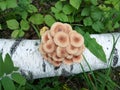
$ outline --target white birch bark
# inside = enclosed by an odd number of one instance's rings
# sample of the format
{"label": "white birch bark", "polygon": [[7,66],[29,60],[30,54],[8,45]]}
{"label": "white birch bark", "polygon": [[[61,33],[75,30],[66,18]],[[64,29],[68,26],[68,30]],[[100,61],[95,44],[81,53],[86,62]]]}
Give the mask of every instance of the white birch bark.
{"label": "white birch bark", "polygon": [[[28,78],[30,79],[33,78],[33,79],[38,78],[49,77],[53,76],[68,75],[75,74],[83,72],[80,65],[75,63],[72,65],[71,66],[62,64],[59,68],[56,68],[45,60],[44,61],[39,51],[38,52],[39,43],[40,45],[40,40],[26,40],[22,39],[17,40],[9,39],[0,39],[0,51],[2,54],[3,58],[5,57],[6,53],[9,53],[11,56],[15,66],[19,67],[20,72]],[[87,49],[84,52],[84,56],[86,57],[87,61],[91,67],[92,70],[103,69],[109,67],[109,59],[113,46],[113,39],[112,34],[95,34],[90,36],[97,39],[96,40],[103,48],[105,52],[107,59],[107,63],[102,62],[102,61],[97,58]],[[115,52],[113,53],[114,57],[113,58],[113,63],[110,65],[114,67],[120,66],[120,39],[118,39],[118,41],[114,49]],[[86,64],[85,60],[82,60],[81,64],[83,65],[85,72],[90,71],[87,64]],[[120,33],[113,33],[113,34],[115,37],[116,40]]]}

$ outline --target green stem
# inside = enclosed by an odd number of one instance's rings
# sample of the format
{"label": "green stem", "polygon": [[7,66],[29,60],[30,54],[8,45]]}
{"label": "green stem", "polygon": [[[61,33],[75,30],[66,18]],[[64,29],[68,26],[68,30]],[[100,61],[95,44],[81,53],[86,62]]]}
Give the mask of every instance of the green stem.
{"label": "green stem", "polygon": [[34,24],[31,24],[37,34],[40,40],[40,34],[37,28]]}
{"label": "green stem", "polygon": [[91,88],[94,87],[90,84],[93,83],[91,81],[86,74],[83,67],[81,63],[80,64],[81,68],[83,72],[85,78],[89,86],[89,88],[93,89]]}
{"label": "green stem", "polygon": [[88,62],[87,61],[87,60],[83,54],[83,57],[89,68],[92,76],[95,82],[95,86],[97,86],[97,82],[94,74]]}

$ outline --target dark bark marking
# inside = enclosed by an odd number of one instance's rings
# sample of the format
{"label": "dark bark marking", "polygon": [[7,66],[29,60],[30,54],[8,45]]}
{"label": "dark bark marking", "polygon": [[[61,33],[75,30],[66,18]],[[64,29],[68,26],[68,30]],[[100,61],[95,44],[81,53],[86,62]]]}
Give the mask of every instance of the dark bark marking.
{"label": "dark bark marking", "polygon": [[0,51],[1,55],[3,52],[3,47]]}
{"label": "dark bark marking", "polygon": [[31,71],[21,70],[20,69],[21,75],[22,75],[28,80],[32,80],[33,79],[33,75]]}
{"label": "dark bark marking", "polygon": [[73,65],[71,65],[70,67],[70,71],[71,73],[73,69]]}
{"label": "dark bark marking", "polygon": [[44,73],[45,71],[46,73],[46,65],[44,61],[44,58],[43,60],[43,64],[42,65]]}
{"label": "dark bark marking", "polygon": [[57,67],[54,67],[54,70],[58,70],[60,67],[61,66]]}
{"label": "dark bark marking", "polygon": [[10,49],[10,55],[12,56],[15,52],[17,48],[22,40],[21,38],[19,39],[17,39],[13,44]]}
{"label": "dark bark marking", "polygon": [[64,76],[68,76],[72,74],[71,73],[67,71],[63,68],[62,70],[62,74],[60,75]]}
{"label": "dark bark marking", "polygon": [[40,44],[37,42],[35,42],[35,46],[38,46]]}
{"label": "dark bark marking", "polygon": [[119,56],[118,55],[118,51],[115,47],[114,49],[113,53],[114,51],[113,58],[113,66],[117,66],[116,65],[118,62]]}

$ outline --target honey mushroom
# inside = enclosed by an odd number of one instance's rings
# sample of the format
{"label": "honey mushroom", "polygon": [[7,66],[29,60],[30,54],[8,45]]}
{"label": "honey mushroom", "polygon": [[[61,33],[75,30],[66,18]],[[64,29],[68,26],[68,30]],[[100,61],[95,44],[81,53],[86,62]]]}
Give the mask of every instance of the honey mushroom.
{"label": "honey mushroom", "polygon": [[50,31],[49,30],[45,32],[42,36],[42,42],[45,43],[49,40],[52,40],[52,38],[50,34]]}
{"label": "honey mushroom", "polygon": [[54,66],[57,67],[61,65],[63,63],[67,65],[70,65],[74,63],[80,63],[83,58],[82,55],[83,51],[85,50],[84,39],[81,34],[79,34],[74,30],[72,28],[69,24],[65,23],[64,24],[60,22],[57,22],[55,23],[51,26],[50,30],[46,31],[42,36],[42,38],[41,43],[39,47],[39,51],[40,51],[44,59],[45,59]]}
{"label": "honey mushroom", "polygon": [[71,59],[67,59],[65,58],[63,62],[64,64],[69,65],[73,64],[73,60]]}
{"label": "honey mushroom", "polygon": [[74,31],[73,31],[71,32],[70,33],[70,42],[72,46],[76,47],[80,47],[84,42],[84,38],[82,37],[83,36]]}
{"label": "honey mushroom", "polygon": [[65,23],[64,26],[65,24],[66,28],[64,32],[67,33],[71,32],[72,30],[72,28],[69,24]]}
{"label": "honey mushroom", "polygon": [[78,52],[78,48],[71,46],[73,45],[68,45],[66,48],[67,53],[75,55],[73,54],[76,54]]}
{"label": "honey mushroom", "polygon": [[57,47],[56,52],[57,56],[60,57],[65,57],[69,54],[66,52],[66,49],[62,47]]}
{"label": "honey mushroom", "polygon": [[53,41],[52,40],[48,40],[44,45],[43,43],[43,50],[47,53],[52,53],[55,49],[55,45]]}
{"label": "honey mushroom", "polygon": [[54,37],[54,40],[55,44],[61,47],[67,47],[69,44],[69,36],[64,32],[57,32]]}
{"label": "honey mushroom", "polygon": [[77,56],[74,56],[73,58],[73,62],[80,63],[83,58],[83,56],[81,55]]}
{"label": "honey mushroom", "polygon": [[61,22],[57,22],[55,23],[51,26],[50,31],[51,35],[54,37],[57,32],[64,32],[66,30],[66,26],[62,23]]}

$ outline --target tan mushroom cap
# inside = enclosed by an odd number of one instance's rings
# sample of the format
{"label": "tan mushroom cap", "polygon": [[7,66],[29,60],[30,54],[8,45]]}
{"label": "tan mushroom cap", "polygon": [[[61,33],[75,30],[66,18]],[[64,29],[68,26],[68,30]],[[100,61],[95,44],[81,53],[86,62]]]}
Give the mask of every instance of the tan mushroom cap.
{"label": "tan mushroom cap", "polygon": [[61,61],[51,61],[51,62],[55,67],[59,67],[62,63]]}
{"label": "tan mushroom cap", "polygon": [[52,38],[50,34],[50,31],[46,31],[42,36],[42,42],[45,43],[49,40],[52,40]]}
{"label": "tan mushroom cap", "polygon": [[63,63],[67,65],[71,65],[73,62],[73,60],[71,59],[64,59]]}
{"label": "tan mushroom cap", "polygon": [[56,53],[53,53],[52,57],[53,61],[63,61],[64,59],[65,58],[58,57]]}
{"label": "tan mushroom cap", "polygon": [[61,47],[65,47],[69,45],[69,36],[64,32],[59,32],[55,34],[54,39],[55,44]]}
{"label": "tan mushroom cap", "polygon": [[49,64],[50,62],[53,66],[57,67],[61,65],[63,63],[60,61],[53,61],[52,58],[48,58]]}
{"label": "tan mushroom cap", "polygon": [[66,30],[66,26],[62,23],[61,22],[58,22],[54,23],[51,27],[50,32],[52,36],[56,36],[54,35],[58,32],[64,31],[63,32]]}
{"label": "tan mushroom cap", "polygon": [[73,57],[73,55],[69,54],[66,56],[66,59],[72,59]]}
{"label": "tan mushroom cap", "polygon": [[47,60],[49,59],[49,56],[46,54],[44,54],[43,57],[46,61]]}
{"label": "tan mushroom cap", "polygon": [[71,45],[75,47],[79,47],[84,43],[84,39],[82,35],[81,35],[76,32],[70,32],[69,36],[70,34],[70,41]]}
{"label": "tan mushroom cap", "polygon": [[55,49],[55,45],[53,41],[52,40],[48,40],[44,45],[43,43],[43,50],[47,53],[52,53]]}
{"label": "tan mushroom cap", "polygon": [[76,56],[79,56],[80,55],[84,52],[85,48],[85,47],[84,43],[81,47],[80,46],[77,52],[78,53],[73,54]]}
{"label": "tan mushroom cap", "polygon": [[69,24],[65,23],[64,25],[66,26],[66,30],[64,32],[68,34],[68,33],[72,31],[72,28]]}
{"label": "tan mushroom cap", "polygon": [[39,50],[41,54],[46,54],[44,50],[43,49],[43,44],[41,43],[39,47]]}
{"label": "tan mushroom cap", "polygon": [[68,55],[65,48],[61,47],[57,47],[56,52],[57,56],[60,57],[64,57]]}
{"label": "tan mushroom cap", "polygon": [[78,52],[78,48],[71,45],[68,45],[66,48],[67,53],[72,54],[76,54]]}
{"label": "tan mushroom cap", "polygon": [[83,56],[81,55],[77,56],[74,56],[73,58],[73,62],[80,63],[83,58]]}

